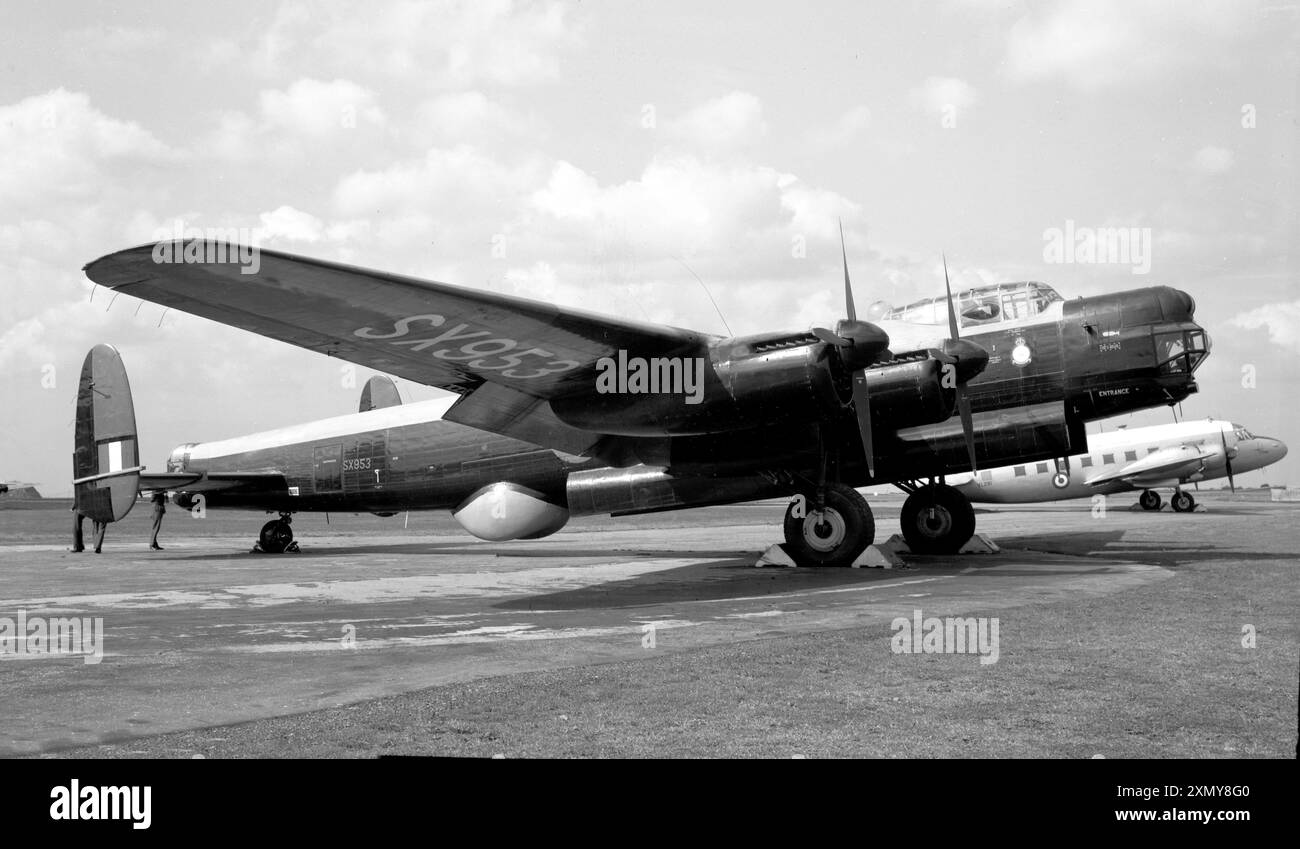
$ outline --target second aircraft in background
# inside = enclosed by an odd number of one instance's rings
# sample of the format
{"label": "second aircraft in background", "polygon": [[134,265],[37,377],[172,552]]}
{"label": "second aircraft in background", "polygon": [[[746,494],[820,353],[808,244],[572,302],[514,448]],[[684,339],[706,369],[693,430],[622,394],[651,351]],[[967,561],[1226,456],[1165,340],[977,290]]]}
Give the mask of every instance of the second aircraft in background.
{"label": "second aircraft in background", "polygon": [[1243,426],[1226,421],[1206,419],[1096,434],[1088,437],[1089,452],[1053,462],[1029,463],[949,476],[948,481],[973,502],[1018,503],[1050,501],[1141,490],[1139,502],[1146,510],[1159,510],[1164,501],[1156,489],[1173,488],[1171,506],[1178,512],[1191,512],[1195,507],[1194,496],[1182,489],[1182,485],[1227,477],[1235,491],[1234,474],[1260,469],[1284,458],[1288,448],[1279,440],[1253,434]]}

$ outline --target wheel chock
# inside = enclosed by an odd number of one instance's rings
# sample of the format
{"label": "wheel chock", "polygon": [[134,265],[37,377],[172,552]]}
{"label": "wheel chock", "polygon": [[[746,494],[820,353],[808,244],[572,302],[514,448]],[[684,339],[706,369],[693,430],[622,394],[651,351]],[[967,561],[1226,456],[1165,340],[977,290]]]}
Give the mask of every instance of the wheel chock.
{"label": "wheel chock", "polygon": [[1001,548],[986,535],[981,533],[976,533],[959,550],[958,554],[982,554],[999,553]]}
{"label": "wheel chock", "polygon": [[898,551],[892,544],[893,538],[884,544],[868,546],[850,565],[854,568],[883,568],[887,569],[905,567],[905,563],[899,555]]}
{"label": "wheel chock", "polygon": [[798,564],[793,559],[786,551],[782,544],[774,544],[764,551],[764,552],[756,562],[755,567],[779,566],[780,567],[797,567]]}

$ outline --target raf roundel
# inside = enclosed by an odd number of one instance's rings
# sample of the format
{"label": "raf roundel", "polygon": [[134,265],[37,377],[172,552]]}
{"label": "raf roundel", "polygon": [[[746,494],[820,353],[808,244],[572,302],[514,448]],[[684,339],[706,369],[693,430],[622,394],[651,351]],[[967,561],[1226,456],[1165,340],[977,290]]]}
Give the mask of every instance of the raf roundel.
{"label": "raf roundel", "polygon": [[1021,338],[1017,338],[1011,353],[1012,362],[1017,366],[1025,367],[1032,359],[1032,353],[1025,340],[1022,336]]}
{"label": "raf roundel", "polygon": [[1066,488],[1069,484],[1070,480],[1069,476],[1065,471],[1060,471],[1055,474],[1052,479],[1052,482],[1055,487],[1062,489]]}

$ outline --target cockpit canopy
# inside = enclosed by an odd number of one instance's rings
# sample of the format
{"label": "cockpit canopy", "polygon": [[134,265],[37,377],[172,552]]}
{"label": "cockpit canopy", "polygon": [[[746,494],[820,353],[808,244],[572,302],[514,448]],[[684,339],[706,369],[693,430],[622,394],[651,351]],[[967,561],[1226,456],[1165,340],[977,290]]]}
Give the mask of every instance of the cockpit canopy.
{"label": "cockpit canopy", "polygon": [[[960,327],[971,327],[1010,322],[1031,321],[1064,300],[1051,286],[1037,282],[1012,282],[978,287],[954,294]],[[888,311],[882,318],[920,324],[946,325],[947,321],[947,299],[945,295],[922,300]]]}

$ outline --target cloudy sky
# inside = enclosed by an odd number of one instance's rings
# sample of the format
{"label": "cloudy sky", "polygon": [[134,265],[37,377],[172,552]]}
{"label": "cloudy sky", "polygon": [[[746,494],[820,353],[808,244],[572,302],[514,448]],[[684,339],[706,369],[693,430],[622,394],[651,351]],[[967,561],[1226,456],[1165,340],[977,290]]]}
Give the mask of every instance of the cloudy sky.
{"label": "cloudy sky", "polygon": [[[1045,280],[1067,297],[1167,283],[1191,291],[1216,345],[1185,415],[1228,417],[1291,443],[1293,453],[1267,480],[1300,484],[1300,429],[1291,407],[1300,384],[1300,289],[1297,285],[1298,7],[1278,2],[939,2],[931,4],[784,3],[489,3],[244,3],[22,4],[10,9],[0,39],[0,425],[0,480],[37,481],[48,495],[68,493],[76,378],[85,350],[103,340],[119,347],[131,376],[145,464],[159,470],[172,446],[354,411],[365,370],[352,378],[333,360],[90,286],[80,269],[87,261],[182,226],[244,228],[267,247],[718,333],[723,325],[687,266],[707,282],[734,333],[805,328],[841,315],[836,218],[843,218],[858,299],[900,302],[941,292],[940,252],[946,252],[958,285],[1025,279]],[[1049,263],[1044,233],[1068,226],[1149,231],[1150,270],[1123,263]],[[1164,408],[1129,418],[1133,425],[1170,421]],[[401,382],[408,399],[439,393]]]}

